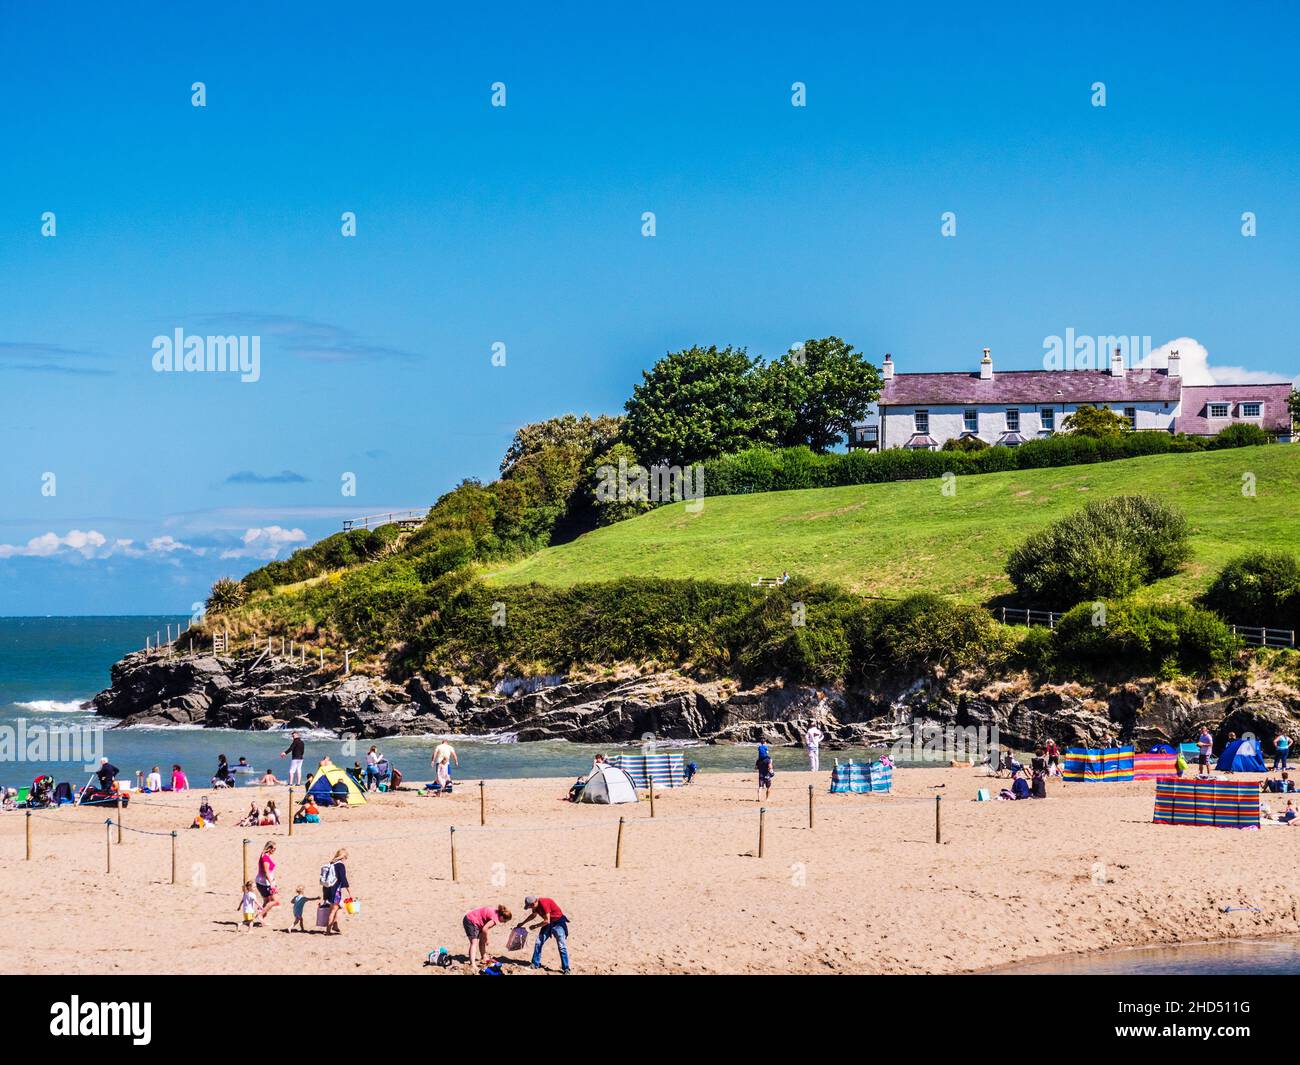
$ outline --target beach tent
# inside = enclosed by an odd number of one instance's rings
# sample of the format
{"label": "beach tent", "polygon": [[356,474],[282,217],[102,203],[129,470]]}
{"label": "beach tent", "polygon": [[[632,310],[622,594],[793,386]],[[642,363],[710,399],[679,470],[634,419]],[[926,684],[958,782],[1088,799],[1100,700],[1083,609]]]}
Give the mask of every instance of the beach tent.
{"label": "beach tent", "polygon": [[321,805],[361,805],[367,803],[364,794],[350,775],[342,768],[332,764],[319,769],[307,793]]}
{"label": "beach tent", "polygon": [[1259,782],[1190,777],[1184,778],[1160,778],[1156,784],[1153,822],[1160,824],[1189,825],[1203,827],[1250,828],[1259,826],[1260,808]]}
{"label": "beach tent", "polygon": [[1137,780],[1152,779],[1175,775],[1177,754],[1170,749],[1162,752],[1134,753],[1133,779]]}
{"label": "beach tent", "polygon": [[1167,744],[1154,744],[1150,749],[1148,753],[1157,754],[1176,754],[1175,749]]}
{"label": "beach tent", "polygon": [[578,798],[579,803],[619,804],[637,802],[638,798],[635,782],[626,770],[610,764],[606,764],[597,768],[586,782]]}
{"label": "beach tent", "polygon": [[1131,745],[1115,748],[1070,748],[1066,750],[1062,776],[1066,782],[1123,782],[1134,780],[1134,749]]}
{"label": "beach tent", "polygon": [[1260,753],[1257,741],[1249,737],[1244,737],[1226,745],[1216,764],[1216,770],[1222,772],[1263,773],[1268,770]]}
{"label": "beach tent", "polygon": [[889,793],[892,789],[892,766],[881,761],[866,763],[856,763],[851,760],[844,766],[837,761],[833,768],[830,789],[831,793]]}
{"label": "beach tent", "polygon": [[622,769],[630,775],[638,788],[647,789],[652,776],[657,789],[680,787],[686,782],[681,752],[667,753],[624,752],[610,755],[607,760],[609,764]]}
{"label": "beach tent", "polygon": [[1189,765],[1195,765],[1199,756],[1199,747],[1197,743],[1183,743],[1179,745],[1179,753],[1181,753]]}

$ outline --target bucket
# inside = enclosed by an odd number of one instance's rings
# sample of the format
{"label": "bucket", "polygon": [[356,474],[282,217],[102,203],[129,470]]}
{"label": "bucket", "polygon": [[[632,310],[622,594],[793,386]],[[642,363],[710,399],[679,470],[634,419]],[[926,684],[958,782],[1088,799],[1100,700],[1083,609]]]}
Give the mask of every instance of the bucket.
{"label": "bucket", "polygon": [[350,914],[355,914],[360,912],[361,906],[359,901],[350,897],[345,899],[343,905],[346,912]]}

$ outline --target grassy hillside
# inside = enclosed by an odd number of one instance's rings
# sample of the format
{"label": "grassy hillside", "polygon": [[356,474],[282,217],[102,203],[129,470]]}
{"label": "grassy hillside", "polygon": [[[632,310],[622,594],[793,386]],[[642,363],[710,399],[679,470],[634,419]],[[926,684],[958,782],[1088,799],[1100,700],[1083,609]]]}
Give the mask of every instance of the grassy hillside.
{"label": "grassy hillside", "polygon": [[[490,572],[489,582],[507,584],[534,582],[558,586],[636,576],[745,581],[782,573],[832,581],[862,594],[894,596],[927,590],[979,603],[1011,591],[1002,569],[1007,555],[1028,533],[1072,511],[1090,499],[1135,492],[1154,494],[1182,508],[1193,528],[1193,560],[1184,572],[1150,587],[1144,595],[1187,598],[1203,590],[1218,567],[1233,554],[1254,546],[1294,550],[1300,542],[1300,446],[1274,445],[1193,454],[1152,456],[1094,465],[1017,471],[959,478],[950,497],[935,480],[706,498],[700,513],[688,514],[681,503],[599,530]],[[1243,495],[1243,476],[1253,474],[1255,496]]]}

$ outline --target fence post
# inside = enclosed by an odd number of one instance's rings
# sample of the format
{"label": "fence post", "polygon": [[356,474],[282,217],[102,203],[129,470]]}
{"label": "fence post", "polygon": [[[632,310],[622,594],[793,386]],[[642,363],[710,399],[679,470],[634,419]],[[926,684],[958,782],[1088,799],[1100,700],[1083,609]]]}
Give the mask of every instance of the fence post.
{"label": "fence post", "polygon": [[759,813],[758,858],[764,858],[765,828],[765,817],[766,811],[765,807],[761,807]]}
{"label": "fence post", "polygon": [[486,820],[485,787],[485,782],[481,780],[479,785],[480,789],[480,822],[481,826],[486,826]]}
{"label": "fence post", "polygon": [[106,820],[106,873],[111,874],[111,856],[112,844],[111,831],[113,822],[111,818]]}
{"label": "fence post", "polygon": [[31,822],[32,814],[29,809],[26,813],[26,860],[30,861],[32,852],[32,839]]}
{"label": "fence post", "polygon": [[173,830],[171,833],[171,884],[175,886],[176,882],[177,852],[176,854],[177,840],[177,832]]}
{"label": "fence post", "polygon": [[291,783],[289,786],[289,799],[287,812],[289,817],[288,835],[293,836],[295,815],[294,804],[294,788]]}
{"label": "fence post", "polygon": [[810,830],[814,828],[814,786],[810,784],[808,787],[808,818]]}
{"label": "fence post", "polygon": [[117,821],[117,844],[121,844],[123,840],[122,833],[122,827],[123,815],[126,803],[119,798]]}
{"label": "fence post", "polygon": [[936,793],[935,799],[936,803],[935,808],[935,838],[936,844],[942,843],[941,836],[941,804],[942,796]]}
{"label": "fence post", "polygon": [[650,806],[650,814],[651,818],[655,818],[655,793],[653,776],[649,774],[648,778]]}
{"label": "fence post", "polygon": [[242,841],[243,877],[241,884],[241,892],[243,887],[249,880],[248,869],[248,846],[251,841],[245,837]]}
{"label": "fence post", "polygon": [[625,820],[623,816],[619,818],[616,846],[616,853],[615,868],[621,868],[621,859],[623,839],[624,825]]}
{"label": "fence post", "polygon": [[458,872],[455,834],[456,828],[451,825],[450,830],[451,877],[453,882],[458,881]]}

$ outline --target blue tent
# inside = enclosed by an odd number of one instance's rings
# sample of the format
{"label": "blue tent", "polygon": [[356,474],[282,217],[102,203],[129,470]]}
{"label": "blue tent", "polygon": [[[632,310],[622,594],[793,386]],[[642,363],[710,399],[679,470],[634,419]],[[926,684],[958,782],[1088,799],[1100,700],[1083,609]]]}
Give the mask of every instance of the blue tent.
{"label": "blue tent", "polygon": [[1149,748],[1149,753],[1157,753],[1170,754],[1175,753],[1174,748],[1166,744],[1161,744],[1157,743]]}
{"label": "blue tent", "polygon": [[1254,739],[1246,737],[1228,744],[1216,763],[1216,770],[1223,772],[1260,773],[1268,772],[1266,766],[1259,752],[1258,744]]}

